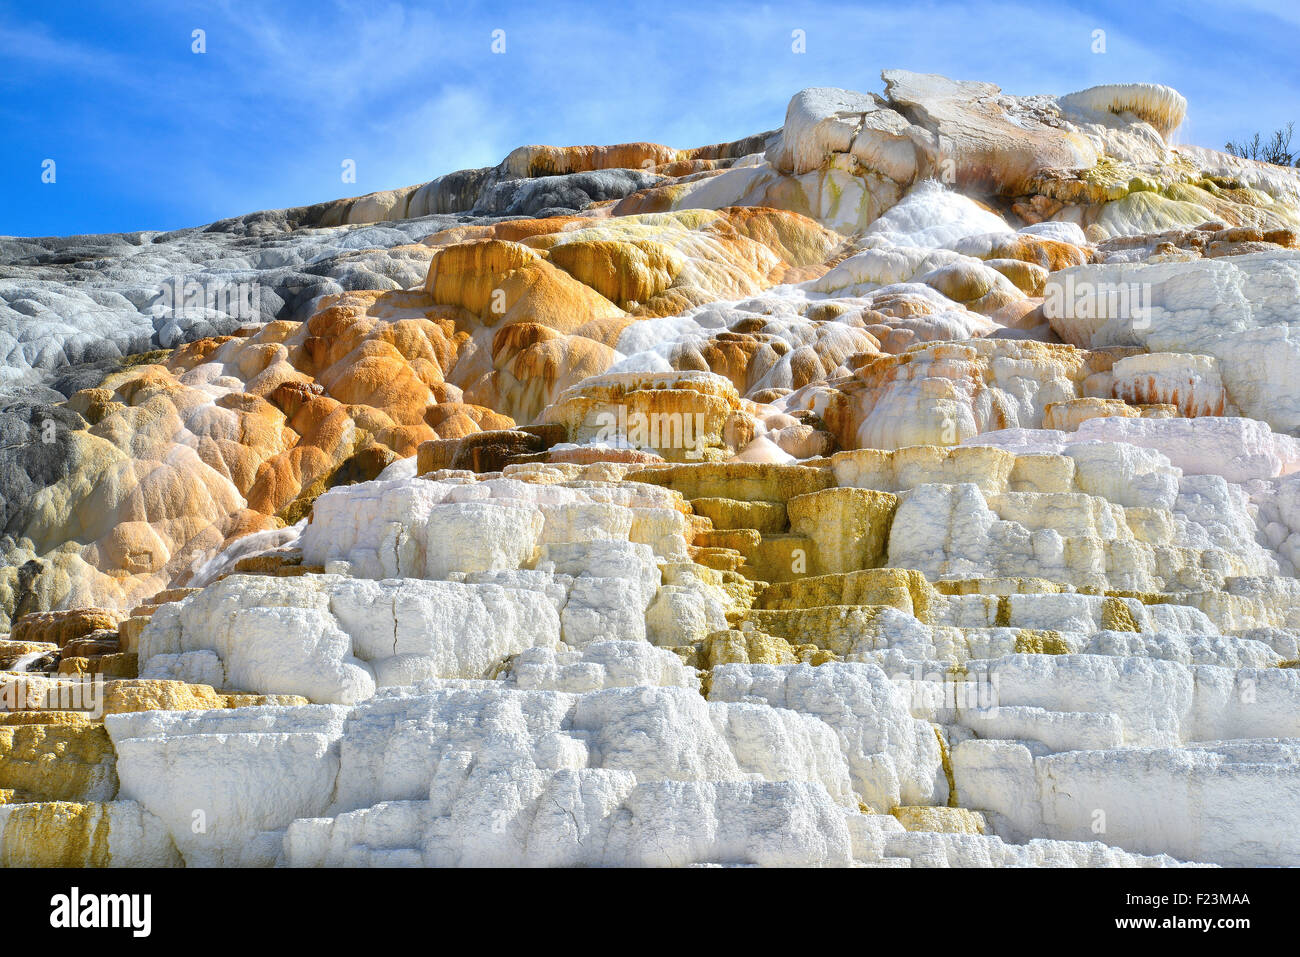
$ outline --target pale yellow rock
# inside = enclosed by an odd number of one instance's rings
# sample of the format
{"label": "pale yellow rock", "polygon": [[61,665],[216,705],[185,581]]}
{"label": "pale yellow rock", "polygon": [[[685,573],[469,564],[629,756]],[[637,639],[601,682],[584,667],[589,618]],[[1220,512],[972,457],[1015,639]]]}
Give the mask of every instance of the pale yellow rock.
{"label": "pale yellow rock", "polygon": [[1035,296],[1040,294],[1049,273],[1047,269],[1037,264],[1015,259],[992,258],[984,261],[985,265],[995,270],[1005,277],[1018,289],[1030,296]]}
{"label": "pale yellow rock", "polygon": [[67,710],[25,710],[0,712],[0,725],[7,726],[32,725],[70,726],[79,728],[94,723],[94,719],[83,712]]}
{"label": "pale yellow rock", "polygon": [[45,801],[17,804],[0,801],[0,867],[101,867],[182,866],[183,862],[162,821],[134,801],[94,802]]}
{"label": "pale yellow rock", "polygon": [[302,696],[286,694],[271,694],[266,695],[234,692],[220,694],[226,708],[273,706],[303,706],[310,703],[308,699]]}
{"label": "pale yellow rock", "polygon": [[149,604],[158,605],[179,601],[184,598],[196,593],[202,589],[192,587],[178,587],[164,590],[154,595]]}
{"label": "pale yellow rock", "polygon": [[825,605],[816,607],[785,610],[751,610],[744,621],[755,629],[793,643],[814,645],[841,657],[856,653],[877,650],[886,644],[878,622],[883,606],[875,605]]}
{"label": "pale yellow rock", "polygon": [[758,631],[727,630],[711,633],[700,644],[699,667],[709,669],[724,664],[736,663],[769,664],[796,664],[799,659],[787,641]]}
{"label": "pale yellow rock", "polygon": [[1056,631],[1048,630],[1021,629],[1016,635],[1015,653],[1060,655],[1072,653],[1076,650],[1066,638]]}
{"label": "pale yellow rock", "polygon": [[111,800],[117,792],[116,755],[104,727],[83,715],[72,717],[63,716],[51,721],[32,721],[30,714],[44,716],[49,713],[34,712],[23,716],[0,712],[0,787],[11,788],[39,796],[43,800]]}
{"label": "pale yellow rock", "polygon": [[562,425],[571,442],[582,444],[592,442],[618,447],[627,446],[657,454],[667,461],[683,463],[720,460],[741,450],[726,443],[728,423],[740,412],[740,397],[732,383],[719,375],[695,373],[659,375],[620,373],[593,377],[561,394],[542,416],[542,423]]}
{"label": "pale yellow rock", "polygon": [[715,549],[719,548],[737,552],[743,556],[752,554],[761,542],[761,534],[755,528],[726,528],[722,529],[714,529],[695,535],[694,546]]}
{"label": "pale yellow rock", "polygon": [[1134,620],[1132,612],[1126,604],[1118,598],[1108,596],[1103,603],[1102,616],[1102,627],[1108,630],[1119,631],[1138,632],[1142,630]]}
{"label": "pale yellow rock", "polygon": [[[1121,541],[1128,528],[1125,518],[1125,508],[1100,497],[1078,492],[1007,492],[986,497],[987,506],[1001,519],[1018,523],[1029,530],[1052,529],[1065,538],[1082,538],[1100,541],[1107,537]],[[1120,531],[1108,536],[1105,529],[1116,525]]]}
{"label": "pale yellow rock", "polygon": [[926,806],[899,806],[891,809],[890,813],[909,831],[924,831],[945,833],[974,835],[988,833],[988,826],[985,817],[980,812],[958,807]]}
{"label": "pale yellow rock", "polygon": [[132,652],[137,650],[140,635],[152,619],[148,616],[132,616],[119,623],[118,632],[120,648],[124,652]]}
{"label": "pale yellow rock", "polygon": [[1128,527],[1135,539],[1146,544],[1155,545],[1166,545],[1173,544],[1176,532],[1176,525],[1173,515],[1165,510],[1141,507],[1128,507],[1123,511]]}
{"label": "pale yellow rock", "polygon": [[811,566],[814,547],[813,540],[808,536],[795,533],[780,533],[762,536],[758,546],[749,556],[742,570],[754,580],[766,582],[782,582],[800,579],[808,574]]}
{"label": "pale yellow rock", "polygon": [[152,710],[209,710],[268,705],[305,705],[308,699],[295,695],[265,695],[241,693],[221,693],[207,685],[191,684],[179,681],[152,679],[140,679],[133,681],[120,681],[108,683],[105,695],[104,710],[106,714],[129,713]]}
{"label": "pale yellow rock", "polygon": [[836,481],[841,486],[876,489],[893,492],[909,489],[919,484],[934,483],[954,484],[972,482],[988,493],[1007,490],[1017,457],[1013,452],[989,446],[970,446],[948,447],[923,445],[900,448],[896,450],[859,449],[837,453],[830,458]]}
{"label": "pale yellow rock", "polygon": [[1008,490],[1014,492],[1066,492],[1075,490],[1075,462],[1073,458],[1064,455],[1043,453],[1017,454],[1008,482]]}
{"label": "pale yellow rock", "polygon": [[21,805],[9,811],[0,840],[0,867],[107,867],[111,860],[109,841],[110,820],[105,805],[98,803],[81,803],[59,801]]}
{"label": "pale yellow rock", "polygon": [[1043,428],[1065,431],[1075,431],[1082,422],[1094,418],[1117,416],[1132,418],[1141,417],[1141,411],[1120,399],[1109,399],[1094,397],[1085,397],[1047,404],[1044,409]]}
{"label": "pale yellow rock", "polygon": [[628,472],[626,479],[671,487],[688,499],[705,498],[729,498],[750,501],[786,502],[792,497],[836,485],[834,476],[829,469],[799,465],[780,465],[761,463],[705,463],[700,465],[687,464]]}
{"label": "pale yellow rock", "polygon": [[831,488],[790,498],[786,506],[793,532],[812,538],[815,547],[808,572],[813,575],[842,573],[881,565],[887,550],[889,532],[898,501],[896,496],[888,492],[858,488]]}
{"label": "pale yellow rock", "polygon": [[14,621],[10,635],[10,641],[53,643],[60,647],[68,641],[82,637],[96,631],[116,628],[123,615],[117,611],[101,608],[83,608],[64,611],[55,611],[25,615]]}
{"label": "pale yellow rock", "polygon": [[754,605],[759,609],[786,610],[832,605],[885,605],[899,609],[927,624],[933,619],[932,607],[938,594],[919,571],[894,568],[881,568],[803,578],[788,582],[774,583],[765,589]]}
{"label": "pale yellow rock", "polygon": [[757,501],[742,501],[730,498],[698,498],[690,501],[695,514],[707,517],[716,529],[753,529],[762,534],[776,534],[784,531],[788,524],[785,505],[781,502]]}
{"label": "pale yellow rock", "polygon": [[1016,594],[1057,594],[1070,590],[1066,585],[1040,578],[1026,577],[1010,578],[942,579],[933,583],[934,590],[943,595],[991,595],[1002,596]]}

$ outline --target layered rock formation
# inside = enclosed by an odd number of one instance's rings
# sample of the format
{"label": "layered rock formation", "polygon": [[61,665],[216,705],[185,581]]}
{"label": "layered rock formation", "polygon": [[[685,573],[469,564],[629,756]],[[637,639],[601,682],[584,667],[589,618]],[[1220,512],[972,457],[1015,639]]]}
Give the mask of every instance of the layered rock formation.
{"label": "layered rock formation", "polygon": [[11,865],[620,865],[1138,866],[1300,863],[1300,459],[1295,324],[1300,297],[1300,180],[1294,171],[1172,143],[1188,105],[1173,89],[1145,84],[1106,86],[1061,96],[1011,97],[991,85],[887,70],[882,94],[811,88],[793,97],[780,129],[724,145],[521,146],[495,168],[456,172],[419,186],[162,234],[0,240],[0,504],[0,862]]}

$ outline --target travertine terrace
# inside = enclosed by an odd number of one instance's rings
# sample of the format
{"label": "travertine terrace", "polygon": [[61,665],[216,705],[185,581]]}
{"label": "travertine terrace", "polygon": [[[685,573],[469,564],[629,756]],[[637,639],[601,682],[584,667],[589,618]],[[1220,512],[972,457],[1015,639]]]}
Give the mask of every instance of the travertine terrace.
{"label": "travertine terrace", "polygon": [[462,171],[405,189],[245,216],[179,232],[0,240],[0,864],[117,866],[589,865],[1130,866],[1300,864],[1300,175],[1175,140],[1188,105],[1174,89],[1141,83],[1019,98],[988,84],[887,69],[878,93],[816,87],[795,93],[779,128],[720,145],[520,146],[494,167]]}

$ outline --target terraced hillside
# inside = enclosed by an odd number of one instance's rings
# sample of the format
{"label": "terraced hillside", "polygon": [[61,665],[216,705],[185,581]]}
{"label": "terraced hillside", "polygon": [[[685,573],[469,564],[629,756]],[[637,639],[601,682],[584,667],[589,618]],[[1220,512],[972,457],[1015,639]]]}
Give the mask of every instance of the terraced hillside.
{"label": "terraced hillside", "polygon": [[520,146],[495,167],[457,172],[418,186],[169,232],[0,241],[0,864],[117,866],[590,865],[1168,866],[1300,864],[1300,174],[1173,141],[1187,105],[1171,88],[1142,84],[1099,87],[1064,96],[1011,97],[993,86],[887,69],[882,94],[815,88],[794,95],[780,129],[717,146]]}

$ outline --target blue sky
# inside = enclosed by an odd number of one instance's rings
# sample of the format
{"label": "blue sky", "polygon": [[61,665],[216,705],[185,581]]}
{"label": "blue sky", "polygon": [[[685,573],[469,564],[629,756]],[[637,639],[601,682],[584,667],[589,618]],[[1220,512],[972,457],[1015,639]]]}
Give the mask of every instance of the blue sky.
{"label": "blue sky", "polygon": [[[1011,93],[1064,93],[1102,82],[1152,81],[1179,88],[1191,105],[1180,139],[1209,146],[1300,118],[1300,12],[1286,2],[914,3],[723,3],[622,0],[589,4],[410,3],[340,0],[180,3],[0,2],[0,183],[0,235],[37,235],[176,228],[261,209],[292,206],[421,182],[453,169],[494,164],[516,145],[602,143],[645,139],[682,147],[728,140],[780,125],[789,96],[804,86],[827,85],[879,91],[881,68],[898,67],[995,82]],[[356,161],[356,184],[341,182],[341,163]],[[1106,31],[1106,53],[1091,52],[1093,30]],[[491,53],[492,32],[505,30],[506,53]],[[806,33],[806,54],[790,50],[795,28]],[[55,159],[55,183],[40,181],[45,159]],[[195,29],[205,30],[206,53],[191,52]]]}

